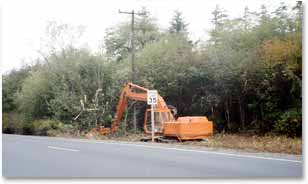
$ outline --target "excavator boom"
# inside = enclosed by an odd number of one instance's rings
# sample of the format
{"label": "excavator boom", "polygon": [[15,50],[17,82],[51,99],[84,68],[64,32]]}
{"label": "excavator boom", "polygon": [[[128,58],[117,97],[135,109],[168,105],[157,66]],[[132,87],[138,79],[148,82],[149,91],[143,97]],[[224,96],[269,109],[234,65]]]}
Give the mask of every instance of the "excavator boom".
{"label": "excavator boom", "polygon": [[[137,101],[143,101],[143,102],[147,101],[147,95],[148,89],[145,88],[137,85],[136,84],[128,83],[123,89],[120,96],[119,101],[117,105],[115,118],[113,120],[111,127],[111,132],[115,132],[118,128],[120,122],[122,118],[123,114],[127,107],[128,101],[129,99]],[[163,98],[159,95],[158,96],[158,104],[154,107],[157,109],[168,111],[170,111],[166,103]],[[173,115],[172,118],[174,119]]]}

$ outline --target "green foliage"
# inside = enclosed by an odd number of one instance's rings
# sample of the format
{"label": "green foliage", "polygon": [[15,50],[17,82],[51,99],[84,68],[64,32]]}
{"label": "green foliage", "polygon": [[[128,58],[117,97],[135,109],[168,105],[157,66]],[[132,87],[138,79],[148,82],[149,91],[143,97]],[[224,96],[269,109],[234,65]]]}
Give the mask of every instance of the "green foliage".
{"label": "green foliage", "polygon": [[18,111],[22,112],[27,122],[33,121],[33,119],[39,118],[43,118],[51,115],[49,111],[48,110],[47,102],[51,97],[53,95],[50,90],[51,86],[48,82],[49,82],[48,78],[44,75],[44,71],[32,71],[29,76],[30,77],[27,77],[22,85],[22,90],[17,94],[16,103],[17,105],[18,103]]}
{"label": "green foliage", "polygon": [[297,109],[290,109],[282,114],[279,118],[277,122],[275,123],[274,130],[280,134],[288,135],[289,136],[293,137],[302,135],[302,115],[301,110]]}
{"label": "green foliage", "polygon": [[[132,37],[131,30],[131,22],[124,22],[114,27],[107,29],[104,39],[103,47],[104,47],[107,57],[114,61],[121,61],[128,57],[131,50],[131,41]],[[135,16],[134,29],[134,42],[136,51],[140,50],[145,47],[146,44],[154,42],[159,39],[160,34],[157,26],[156,21],[150,14],[146,8],[141,9],[141,13],[146,13],[146,15],[139,16]]]}
{"label": "green foliage", "polygon": [[[184,35],[178,34],[168,34],[163,37],[157,42],[147,45],[143,50],[139,52],[136,58],[136,62],[137,74],[138,78],[137,83],[150,89],[155,89],[159,90],[160,95],[162,95],[168,104],[174,105],[178,108],[181,113],[186,114],[187,112],[185,103],[188,103],[181,97],[183,96],[190,95],[183,92],[188,90],[185,86],[186,82],[190,79],[190,70],[196,69],[193,65],[193,61],[194,55],[192,51],[192,46],[187,40]],[[141,111],[140,117],[140,121],[142,124],[143,111]],[[191,90],[190,94],[193,93]]]}
{"label": "green foliage", "polygon": [[21,115],[20,114],[12,113],[3,113],[2,126],[3,133],[16,134],[36,135],[45,136],[53,136],[69,134],[72,135],[74,130],[72,125],[62,123],[62,122],[55,120],[48,119],[46,120],[36,120],[32,122],[25,122]]}
{"label": "green foliage", "polygon": [[213,44],[216,44],[220,42],[220,40],[223,40],[219,37],[221,36],[221,31],[222,31],[224,27],[224,23],[227,17],[227,14],[224,13],[226,12],[217,5],[214,11],[212,13],[213,17],[212,22],[214,26],[214,29],[210,31],[211,39],[210,39]]}
{"label": "green foliage", "polygon": [[181,12],[177,10],[174,13],[174,15],[170,23],[170,25],[169,32],[172,33],[182,34],[186,35],[188,33],[187,29],[188,25],[188,23],[186,23]]}
{"label": "green foliage", "polygon": [[42,136],[56,136],[60,134],[63,134],[73,128],[71,126],[67,126],[61,122],[56,120],[53,120],[47,119],[45,120],[36,120],[33,122],[29,123],[26,127],[28,129],[27,131],[31,132],[31,134]]}
{"label": "green foliage", "polygon": [[18,93],[21,89],[22,84],[29,74],[31,69],[30,67],[25,67],[18,70],[14,70],[12,71],[8,74],[3,75],[2,84],[2,94],[3,98],[2,103],[2,111],[4,112],[8,112],[12,111],[16,109],[16,103],[15,105],[14,100],[16,97],[16,93]]}
{"label": "green foliage", "polygon": [[14,113],[3,113],[2,116],[2,131],[3,133],[16,134],[22,134],[23,132],[23,121],[22,117],[18,114]]}
{"label": "green foliage", "polygon": [[94,108],[94,102],[95,94],[97,89],[101,88],[102,92],[98,94],[99,110],[90,113],[86,112],[82,113],[77,122],[82,128],[93,126],[95,122],[100,120],[99,118],[104,115],[110,113],[110,109],[114,106],[110,106],[110,101],[115,98],[110,92],[112,89],[110,84],[112,71],[107,66],[99,57],[90,56],[88,52],[83,50],[66,50],[64,56],[62,53],[57,56],[52,56],[49,58],[50,62],[48,65],[44,65],[40,71],[32,72],[30,76],[25,80],[21,91],[18,96],[17,100],[21,112],[23,112],[28,122],[38,119],[51,117],[67,123],[71,123],[76,115],[82,110],[80,100],[84,100],[84,96],[86,95],[88,100],[85,103],[85,108]]}
{"label": "green foliage", "polygon": [[[191,45],[187,42],[185,38],[180,35],[174,35],[172,34],[162,37],[159,42],[154,43],[150,44],[137,55],[137,65],[138,71],[137,75],[139,79],[138,83],[145,85],[147,87],[152,88],[159,87],[161,90],[162,96],[168,91],[163,88],[168,86],[172,87],[177,80],[177,78],[185,72],[186,66],[189,66],[190,61],[192,56]],[[179,73],[173,71],[183,71]],[[174,70],[169,70],[172,68]]]}
{"label": "green foliage", "polygon": [[[292,23],[298,19],[295,17],[282,6],[274,13],[269,13],[264,5],[259,13],[250,13],[246,7],[243,19],[229,19],[223,15],[223,11],[218,8],[213,12],[214,18],[213,17],[214,28],[211,34],[211,39],[204,48],[204,52],[208,52],[206,59],[211,63],[212,70],[216,74],[206,74],[209,76],[213,75],[213,81],[210,93],[217,96],[219,102],[213,112],[217,111],[215,119],[218,119],[223,130],[234,132],[251,130],[261,134],[272,131],[277,120],[287,109],[296,107],[301,110],[301,32],[291,28]],[[283,27],[280,22],[284,23]],[[254,18],[257,22],[253,21]]]}

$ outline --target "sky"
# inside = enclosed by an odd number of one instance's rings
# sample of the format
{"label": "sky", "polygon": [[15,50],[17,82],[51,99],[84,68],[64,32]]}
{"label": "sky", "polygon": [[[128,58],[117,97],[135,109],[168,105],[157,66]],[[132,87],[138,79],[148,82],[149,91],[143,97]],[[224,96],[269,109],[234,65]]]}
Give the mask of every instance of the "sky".
{"label": "sky", "polygon": [[81,25],[85,26],[85,31],[79,42],[83,45],[87,45],[93,52],[98,51],[100,43],[102,42],[106,28],[112,27],[121,22],[126,21],[130,21],[130,16],[123,14],[119,14],[118,10],[126,11],[139,10],[144,6],[149,10],[152,16],[156,18],[159,26],[164,29],[168,28],[171,19],[175,10],[181,11],[185,19],[189,24],[188,29],[191,39],[195,40],[199,39],[203,40],[207,38],[208,32],[211,28],[211,20],[212,16],[211,12],[215,9],[216,4],[225,9],[230,17],[238,17],[242,15],[246,5],[251,10],[258,10],[263,3],[272,11],[283,1],[287,4],[292,4],[292,0],[278,0],[274,1],[262,0],[107,0],[25,0],[0,0],[0,21],[2,53],[1,72],[5,73],[13,69],[17,69],[26,64],[31,64],[35,58],[40,57],[38,51],[42,48],[44,37],[46,37],[45,29],[47,25],[47,21],[56,21],[76,26]]}

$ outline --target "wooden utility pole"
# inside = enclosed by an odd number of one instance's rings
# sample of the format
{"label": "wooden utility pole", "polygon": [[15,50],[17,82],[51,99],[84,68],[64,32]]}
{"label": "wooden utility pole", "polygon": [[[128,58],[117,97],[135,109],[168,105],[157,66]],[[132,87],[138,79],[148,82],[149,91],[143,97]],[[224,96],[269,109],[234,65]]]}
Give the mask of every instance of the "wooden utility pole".
{"label": "wooden utility pole", "polygon": [[[135,45],[134,41],[135,37],[134,32],[134,21],[135,15],[144,16],[147,14],[145,13],[137,13],[133,10],[130,12],[123,11],[119,10],[119,13],[126,14],[130,14],[131,16],[131,56],[132,74],[132,78],[131,80],[133,84],[136,80],[135,67],[134,59],[135,61]],[[136,109],[136,105],[133,105],[133,122],[134,130],[135,134],[137,130],[137,126]]]}

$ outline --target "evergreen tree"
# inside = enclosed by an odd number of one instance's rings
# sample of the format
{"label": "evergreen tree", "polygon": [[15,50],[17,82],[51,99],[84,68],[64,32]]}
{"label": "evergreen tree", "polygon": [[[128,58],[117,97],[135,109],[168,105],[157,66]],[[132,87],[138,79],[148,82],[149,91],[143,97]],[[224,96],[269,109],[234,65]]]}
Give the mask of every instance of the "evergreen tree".
{"label": "evergreen tree", "polygon": [[211,42],[212,40],[215,46],[219,41],[219,33],[223,27],[223,24],[227,17],[227,14],[225,14],[225,11],[218,6],[220,5],[216,5],[216,7],[212,14],[214,16],[211,22],[213,23],[214,27],[214,29],[210,32],[211,38]]}
{"label": "evergreen tree", "polygon": [[170,25],[169,32],[172,33],[181,33],[186,34],[188,33],[187,29],[188,25],[188,23],[186,23],[182,14],[180,11],[176,10],[174,13],[174,15],[170,23]]}

